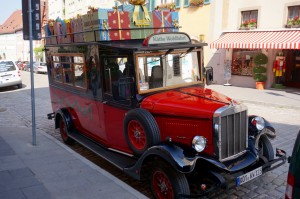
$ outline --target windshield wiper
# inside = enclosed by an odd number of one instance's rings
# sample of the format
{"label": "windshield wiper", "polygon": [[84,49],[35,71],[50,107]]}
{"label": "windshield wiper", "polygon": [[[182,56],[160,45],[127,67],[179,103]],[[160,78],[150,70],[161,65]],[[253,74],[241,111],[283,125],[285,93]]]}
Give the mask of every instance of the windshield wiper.
{"label": "windshield wiper", "polygon": [[190,48],[186,51],[186,52],[181,54],[180,57],[181,58],[182,58],[188,54],[189,53],[191,52],[196,48],[192,47]]}

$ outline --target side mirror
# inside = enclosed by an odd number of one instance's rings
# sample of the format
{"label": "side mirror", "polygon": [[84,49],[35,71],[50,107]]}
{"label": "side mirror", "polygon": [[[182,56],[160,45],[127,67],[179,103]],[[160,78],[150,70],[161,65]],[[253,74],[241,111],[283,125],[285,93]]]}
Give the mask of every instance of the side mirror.
{"label": "side mirror", "polygon": [[213,68],[211,67],[205,67],[206,75],[206,83],[207,85],[211,85],[213,81]]}

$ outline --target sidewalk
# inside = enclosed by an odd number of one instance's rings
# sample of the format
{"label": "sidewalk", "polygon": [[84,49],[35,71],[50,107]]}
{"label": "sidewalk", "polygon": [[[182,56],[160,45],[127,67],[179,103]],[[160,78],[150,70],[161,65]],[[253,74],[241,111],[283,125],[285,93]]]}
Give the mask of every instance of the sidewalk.
{"label": "sidewalk", "polygon": [[232,86],[216,85],[210,85],[205,87],[219,92],[231,98],[241,102],[248,103],[259,104],[268,106],[272,106],[286,108],[299,109],[300,111],[300,89],[293,88],[279,89],[273,89],[273,88],[262,90],[258,90],[254,88],[248,88]]}
{"label": "sidewalk", "polygon": [[147,198],[134,189],[110,174],[79,155],[57,140],[44,132],[37,131],[37,146],[32,146],[32,137],[31,128],[23,127],[0,127],[0,198],[11,199],[76,199],[115,198]]}

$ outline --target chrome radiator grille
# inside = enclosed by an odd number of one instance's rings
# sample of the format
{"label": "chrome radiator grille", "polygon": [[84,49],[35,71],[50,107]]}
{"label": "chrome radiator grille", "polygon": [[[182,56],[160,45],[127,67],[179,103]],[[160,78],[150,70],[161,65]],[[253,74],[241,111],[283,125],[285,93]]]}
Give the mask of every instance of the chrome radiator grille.
{"label": "chrome radiator grille", "polygon": [[215,137],[217,148],[216,146],[215,151],[218,156],[220,161],[225,161],[233,158],[243,153],[246,149],[248,145],[248,127],[247,108],[242,105],[233,105],[226,107],[219,108],[214,115],[214,125],[218,125],[218,129],[215,133]]}

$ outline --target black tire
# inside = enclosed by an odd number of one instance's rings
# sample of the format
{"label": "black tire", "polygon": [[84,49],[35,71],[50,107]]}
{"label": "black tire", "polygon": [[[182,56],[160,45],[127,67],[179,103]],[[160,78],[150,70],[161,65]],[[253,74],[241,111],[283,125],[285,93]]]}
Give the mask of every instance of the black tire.
{"label": "black tire", "polygon": [[149,178],[150,186],[151,190],[155,198],[159,199],[166,198],[171,198],[175,199],[184,198],[183,194],[184,195],[190,195],[190,191],[189,186],[187,179],[185,175],[175,170],[175,169],[160,161],[159,161],[154,164],[152,164],[150,171],[150,180]]}
{"label": "black tire", "polygon": [[151,113],[144,109],[138,108],[136,109],[130,110],[126,115],[123,126],[124,130],[125,136],[126,141],[129,147],[133,152],[134,155],[138,156],[142,155],[145,151],[146,149],[159,143],[160,141],[160,132],[157,124],[154,118]]}
{"label": "black tire", "polygon": [[267,136],[263,135],[260,138],[258,145],[259,147],[259,154],[262,155],[269,160],[269,161],[274,159],[274,150],[272,145],[270,141]]}
{"label": "black tire", "polygon": [[64,119],[62,118],[60,118],[59,123],[59,128],[60,134],[62,138],[63,142],[69,145],[72,145],[74,142],[74,140],[68,136],[68,128],[66,123]]}
{"label": "black tire", "polygon": [[17,86],[20,90],[22,88],[22,84],[18,84]]}

